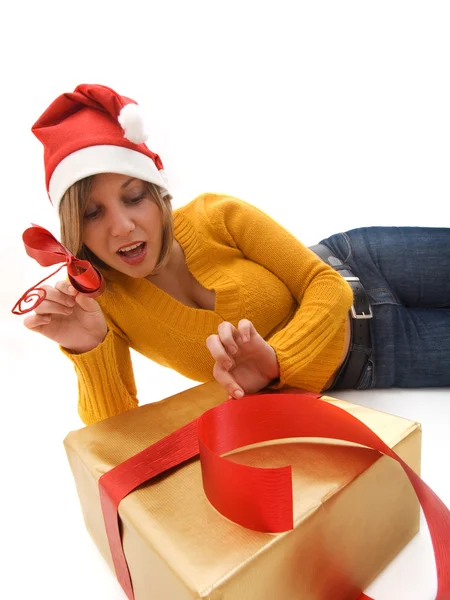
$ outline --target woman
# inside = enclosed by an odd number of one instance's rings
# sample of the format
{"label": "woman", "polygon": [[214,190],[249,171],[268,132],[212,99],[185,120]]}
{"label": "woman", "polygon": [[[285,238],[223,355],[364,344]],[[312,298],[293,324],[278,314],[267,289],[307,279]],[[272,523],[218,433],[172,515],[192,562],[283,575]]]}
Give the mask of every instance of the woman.
{"label": "woman", "polygon": [[171,214],[170,196],[159,157],[147,148],[137,105],[104,85],[82,85],[56,99],[33,126],[33,132],[44,145],[47,191],[61,218],[62,243],[78,257],[88,259],[101,269],[108,286],[98,301],[76,292],[66,281],[46,287],[47,297],[24,322],[27,327],[57,341],[74,364],[79,380],[79,414],[87,425],[138,405],[129,351],[130,347],[198,382],[214,378],[235,398],[268,387],[294,386],[317,391],[330,388],[450,385],[450,229],[366,228],[332,236],[311,251],[261,211],[237,199],[214,194],[204,194]]}

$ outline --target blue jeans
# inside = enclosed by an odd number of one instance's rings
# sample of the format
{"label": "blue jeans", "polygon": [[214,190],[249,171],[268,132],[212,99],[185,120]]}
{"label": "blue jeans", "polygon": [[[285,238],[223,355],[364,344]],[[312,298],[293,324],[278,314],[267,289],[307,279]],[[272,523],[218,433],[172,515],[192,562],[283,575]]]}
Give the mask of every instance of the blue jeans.
{"label": "blue jeans", "polygon": [[359,277],[369,297],[373,313],[370,323],[372,346],[369,359],[358,385],[358,389],[399,387],[404,388],[433,387],[450,387],[450,228],[390,227],[367,227],[336,234],[320,242],[325,245]]}

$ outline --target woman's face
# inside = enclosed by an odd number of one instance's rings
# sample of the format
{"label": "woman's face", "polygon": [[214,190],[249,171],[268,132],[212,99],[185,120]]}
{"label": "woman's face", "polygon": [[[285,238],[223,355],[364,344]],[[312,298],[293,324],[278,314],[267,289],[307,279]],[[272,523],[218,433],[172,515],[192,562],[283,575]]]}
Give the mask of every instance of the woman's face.
{"label": "woman's face", "polygon": [[151,196],[146,183],[139,179],[114,173],[97,174],[93,178],[90,196],[83,219],[83,243],[103,262],[114,269],[132,277],[140,278],[148,276],[156,266],[162,246],[162,217],[160,209]]}

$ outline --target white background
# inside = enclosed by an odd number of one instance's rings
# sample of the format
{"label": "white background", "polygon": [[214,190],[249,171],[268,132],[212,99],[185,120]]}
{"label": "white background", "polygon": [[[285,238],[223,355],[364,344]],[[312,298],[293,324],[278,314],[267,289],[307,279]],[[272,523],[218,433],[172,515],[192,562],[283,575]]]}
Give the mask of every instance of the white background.
{"label": "white background", "polygon": [[[177,207],[203,191],[226,192],[258,205],[309,245],[337,231],[365,225],[409,225],[450,226],[450,78],[450,6],[447,2],[347,1],[200,1],[54,2],[46,1],[11,3],[2,10],[1,61],[1,173],[3,216],[1,243],[0,364],[2,377],[1,498],[3,563],[0,596],[9,599],[121,600],[126,598],[85,531],[75,487],[61,441],[68,432],[82,426],[76,411],[76,380],[71,365],[53,343],[26,330],[9,311],[21,293],[48,273],[25,255],[20,235],[32,221],[59,235],[58,224],[45,192],[41,146],[30,132],[30,127],[55,97],[83,82],[105,84],[136,100],[146,109],[151,133],[149,147],[160,154],[171,181]],[[450,488],[448,475],[450,406],[449,390],[393,391],[343,392],[335,396],[417,420],[424,426],[423,478],[449,506]],[[378,599],[432,599],[436,584],[431,545],[426,527],[367,591]],[[162,399],[195,383],[135,356],[136,374],[142,403]]]}

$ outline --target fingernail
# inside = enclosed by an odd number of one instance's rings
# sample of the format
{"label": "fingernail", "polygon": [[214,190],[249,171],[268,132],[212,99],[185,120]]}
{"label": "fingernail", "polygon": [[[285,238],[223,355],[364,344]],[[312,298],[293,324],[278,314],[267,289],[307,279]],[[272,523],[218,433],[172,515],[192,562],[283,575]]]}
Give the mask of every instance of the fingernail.
{"label": "fingernail", "polygon": [[233,346],[229,348],[229,350],[232,355],[233,353],[233,355],[237,353],[238,349],[237,347]]}
{"label": "fingernail", "polygon": [[241,390],[235,390],[234,392],[234,396],[237,400],[238,399],[242,398],[244,394],[243,393]]}
{"label": "fingernail", "polygon": [[71,285],[69,285],[68,288],[68,292],[70,293],[74,293],[76,291],[74,287]]}
{"label": "fingernail", "polygon": [[243,334],[242,336],[242,340],[244,343],[249,341],[250,339],[250,338],[247,334]]}
{"label": "fingernail", "polygon": [[224,361],[222,364],[223,368],[228,371],[229,370],[230,370],[233,365],[231,361]]}

